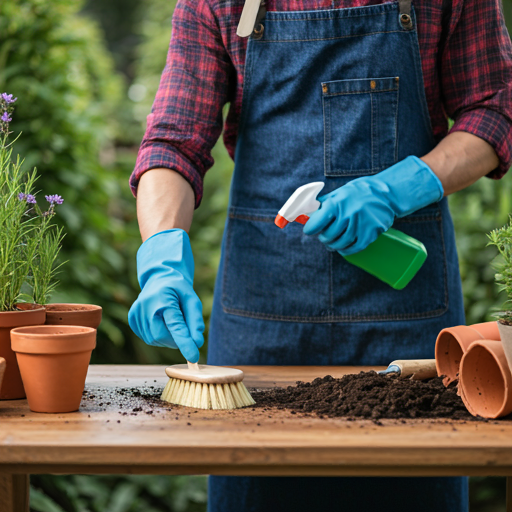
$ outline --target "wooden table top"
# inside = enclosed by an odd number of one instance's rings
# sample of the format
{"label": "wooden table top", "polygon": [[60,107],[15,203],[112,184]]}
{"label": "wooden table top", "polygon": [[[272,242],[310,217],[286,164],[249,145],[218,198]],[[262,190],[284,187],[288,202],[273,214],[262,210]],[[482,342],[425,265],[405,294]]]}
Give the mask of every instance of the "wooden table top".
{"label": "wooden table top", "polygon": [[[167,381],[163,366],[120,366],[98,365],[90,367],[86,387],[87,393],[79,412],[64,414],[40,414],[30,412],[25,400],[0,402],[0,473],[102,473],[276,475],[512,475],[512,421],[467,422],[439,420],[382,420],[383,426],[368,420],[352,421],[305,416],[285,411],[246,408],[235,411],[202,411],[151,402],[133,394],[157,396]],[[243,367],[246,387],[286,386],[300,380],[309,381],[328,374],[338,377],[368,368],[354,367],[253,367]]]}

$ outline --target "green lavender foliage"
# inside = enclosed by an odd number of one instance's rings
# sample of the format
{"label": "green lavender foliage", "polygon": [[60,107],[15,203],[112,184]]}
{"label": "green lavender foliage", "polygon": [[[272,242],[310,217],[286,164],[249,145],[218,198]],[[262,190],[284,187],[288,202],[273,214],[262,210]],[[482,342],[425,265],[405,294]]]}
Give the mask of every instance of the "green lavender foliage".
{"label": "green lavender foliage", "polygon": [[51,296],[58,284],[56,277],[64,262],[57,262],[64,236],[63,228],[51,223],[51,215],[46,215],[39,218],[39,224],[35,229],[33,256],[29,259],[30,263],[30,283],[32,287],[32,292],[33,302],[44,305],[49,303]]}
{"label": "green lavender foliage", "polygon": [[34,232],[34,225],[32,219],[26,215],[27,206],[24,201],[20,201],[18,197],[19,193],[32,194],[36,178],[35,171],[27,174],[22,171],[22,160],[18,157],[13,161],[13,144],[8,142],[8,134],[4,132],[0,137],[0,311],[11,311],[15,309],[15,304],[22,301],[22,286],[27,280],[30,268],[29,264],[32,247],[27,246],[27,241]]}
{"label": "green lavender foliage", "polygon": [[27,297],[30,303],[46,304],[56,285],[54,277],[58,267],[56,263],[63,237],[63,230],[52,223],[52,219],[55,214],[55,204],[62,204],[62,198],[54,195],[45,197],[50,204],[48,210],[42,212],[37,203],[34,187],[37,176],[36,168],[30,173],[24,172],[20,155],[13,161],[15,143],[19,140],[19,136],[13,141],[9,143],[10,126],[17,99],[5,92],[0,95],[0,243],[1,264],[0,285],[1,294],[0,311],[9,311],[16,308],[16,303],[22,301],[22,286],[31,284],[33,293]]}
{"label": "green lavender foliage", "polygon": [[495,279],[499,286],[500,290],[506,293],[507,299],[504,305],[506,311],[498,314],[498,317],[505,322],[512,324],[512,293],[512,215],[508,224],[498,229],[491,231],[488,235],[489,241],[488,245],[496,247],[499,253],[500,259],[496,266],[499,272],[495,274]]}

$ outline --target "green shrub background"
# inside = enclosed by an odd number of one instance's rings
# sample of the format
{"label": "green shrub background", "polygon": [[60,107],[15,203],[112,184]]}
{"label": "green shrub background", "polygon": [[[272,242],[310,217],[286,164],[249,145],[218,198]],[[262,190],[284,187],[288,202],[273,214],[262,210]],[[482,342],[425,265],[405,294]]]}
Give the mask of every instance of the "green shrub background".
{"label": "green shrub background", "polygon": [[[174,0],[87,0],[14,0],[0,3],[0,92],[7,91],[19,98],[11,129],[23,133],[15,149],[24,157],[27,168],[37,166],[40,176],[38,188],[47,193],[62,195],[65,200],[57,216],[67,232],[61,258],[67,260],[54,301],[97,303],[104,308],[104,317],[98,336],[98,345],[93,354],[93,363],[174,363],[181,359],[175,351],[148,347],[134,336],[127,325],[127,313],[138,292],[135,263],[135,255],[140,243],[135,213],[135,203],[127,182],[135,161],[137,150],[165,60],[170,34]],[[31,510],[41,512],[193,512],[206,510],[206,479],[202,477],[130,476],[62,476],[34,475],[32,479]],[[486,246],[486,233],[505,223],[512,208],[512,174],[498,182],[485,179],[449,198],[456,228],[467,317],[469,322],[487,321],[504,300],[498,296],[490,264],[496,252]],[[196,263],[196,289],[203,302],[207,322],[211,310],[214,280],[220,255],[220,241],[224,226],[232,164],[220,141],[213,150],[216,162],[205,178],[205,197],[200,209],[196,211],[191,237]],[[471,512],[492,512],[504,509],[504,480],[500,478],[473,478],[471,482]],[[503,0],[507,21],[512,22],[512,0]]]}

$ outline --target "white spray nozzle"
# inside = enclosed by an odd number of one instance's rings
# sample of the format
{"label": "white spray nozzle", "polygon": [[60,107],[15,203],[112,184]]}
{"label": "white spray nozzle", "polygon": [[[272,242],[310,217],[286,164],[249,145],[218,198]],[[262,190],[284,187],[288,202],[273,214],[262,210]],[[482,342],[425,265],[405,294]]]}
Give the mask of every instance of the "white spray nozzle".
{"label": "white spray nozzle", "polygon": [[309,215],[319,208],[320,203],[316,198],[318,194],[324,187],[324,182],[313,182],[299,187],[290,197],[279,211],[274,222],[278,227],[283,228],[290,222],[296,221],[305,224],[309,218]]}

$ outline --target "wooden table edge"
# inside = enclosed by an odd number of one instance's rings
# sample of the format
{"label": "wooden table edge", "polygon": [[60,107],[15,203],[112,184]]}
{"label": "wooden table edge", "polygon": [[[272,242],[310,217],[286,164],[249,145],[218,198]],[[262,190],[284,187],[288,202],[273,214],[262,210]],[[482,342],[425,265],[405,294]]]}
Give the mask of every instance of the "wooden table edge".
{"label": "wooden table edge", "polygon": [[376,477],[417,477],[440,476],[503,476],[508,477],[512,475],[512,465],[499,467],[461,466],[402,466],[390,465],[386,466],[324,465],[237,465],[200,465],[194,464],[176,465],[108,464],[99,465],[93,464],[3,464],[0,467],[0,477],[7,475],[40,474],[86,474],[111,475],[122,474],[145,475],[211,475],[234,476],[310,476],[341,477],[345,476]]}

